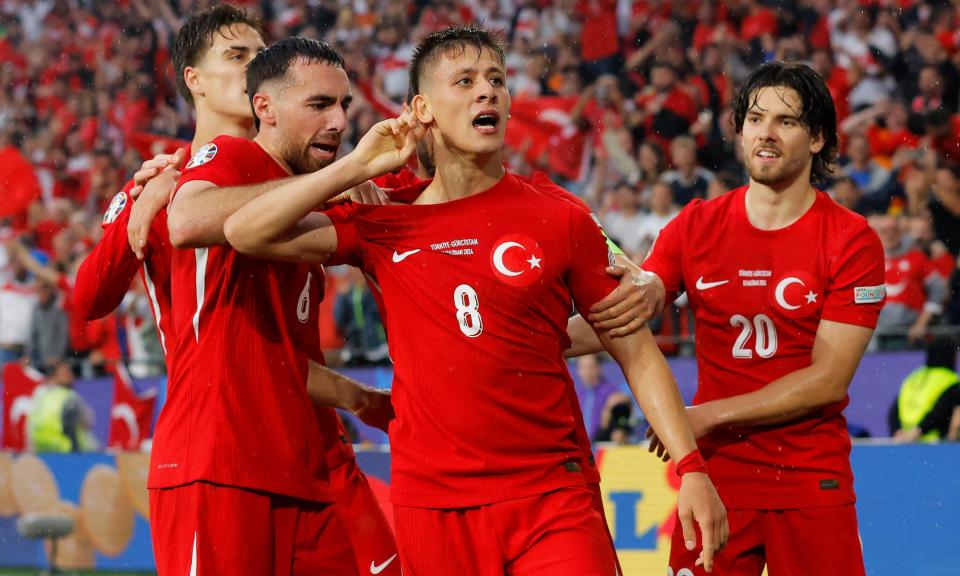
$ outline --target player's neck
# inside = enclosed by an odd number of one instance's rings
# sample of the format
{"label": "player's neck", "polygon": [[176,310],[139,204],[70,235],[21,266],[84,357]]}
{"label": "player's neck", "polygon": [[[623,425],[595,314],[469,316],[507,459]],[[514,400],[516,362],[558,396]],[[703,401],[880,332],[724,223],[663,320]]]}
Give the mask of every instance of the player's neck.
{"label": "player's neck", "polygon": [[772,187],[758,183],[752,180],[747,190],[745,200],[747,217],[752,225],[761,230],[775,230],[787,227],[798,220],[814,204],[816,197],[816,190],[810,185],[808,177],[799,178],[788,186],[781,188]]}
{"label": "player's neck", "polygon": [[197,150],[203,145],[209,142],[218,136],[227,135],[242,138],[252,138],[253,133],[253,119],[238,119],[232,116],[226,116],[210,110],[197,110],[196,129],[192,144],[192,149]]}
{"label": "player's neck", "polygon": [[483,157],[467,158],[450,151],[438,151],[435,177],[417,200],[416,204],[435,204],[455,200],[476,194],[493,187],[506,173],[502,163],[502,155],[498,153]]}

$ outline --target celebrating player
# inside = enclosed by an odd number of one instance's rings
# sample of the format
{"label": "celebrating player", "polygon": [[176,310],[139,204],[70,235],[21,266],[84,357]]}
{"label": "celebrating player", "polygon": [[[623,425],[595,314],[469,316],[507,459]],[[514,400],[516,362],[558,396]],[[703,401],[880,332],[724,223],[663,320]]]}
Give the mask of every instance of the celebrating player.
{"label": "celebrating player", "polygon": [[[173,51],[181,90],[187,100],[196,106],[197,126],[193,147],[198,148],[218,134],[249,135],[253,123],[245,88],[246,65],[263,46],[259,22],[227,4],[191,16],[179,31]],[[321,432],[311,449],[324,457],[330,472],[331,495],[337,503],[337,513],[346,524],[358,563],[365,571],[369,565],[379,566],[382,574],[399,574],[399,570],[389,564],[396,553],[392,533],[365,477],[357,466],[351,445],[334,410],[319,408],[316,413]],[[128,246],[124,223],[130,219],[132,201],[125,190],[115,198],[105,220],[105,236],[84,263],[78,276],[78,286],[84,283],[90,287],[92,305],[90,314],[101,314],[116,307],[140,265],[134,253]],[[160,205],[159,213],[149,228],[149,236],[137,247],[145,261],[141,273],[150,293],[171,373],[176,340],[170,305],[170,253],[165,211]],[[193,557],[193,551],[165,532],[162,522],[186,523],[175,527],[178,533],[184,533],[188,519],[176,516],[176,510],[154,510],[154,542],[159,573],[176,572]],[[173,171],[165,171],[151,181],[137,204],[155,201],[151,188],[165,205]],[[368,398],[377,394],[359,394],[355,383],[336,377],[341,389],[355,399],[354,406],[376,405]],[[322,383],[326,388],[334,376],[329,370],[311,370],[311,386]],[[218,540],[208,538],[199,542],[198,563],[211,565],[204,550]],[[181,409],[175,399],[163,412]],[[158,449],[163,450],[165,438],[160,433]],[[277,572],[290,573],[281,567]]]}
{"label": "celebrating player", "polygon": [[[884,259],[880,241],[864,219],[837,204],[811,184],[824,178],[837,149],[835,105],[821,76],[803,64],[769,63],[755,70],[746,80],[735,101],[734,112],[750,183],[710,202],[695,200],[663,229],[643,267],[661,278],[670,299],[685,289],[695,314],[699,388],[688,415],[728,513],[732,535],[727,547],[715,559],[718,573],[740,576],[759,576],[766,564],[771,576],[792,575],[864,574],[849,456],[851,447],[842,411],[847,404],[847,389],[874,328],[884,299]],[[697,572],[695,557],[683,543],[690,537],[678,529],[674,534],[670,564],[672,573]]]}
{"label": "celebrating player", "polygon": [[[501,153],[509,102],[501,48],[493,36],[480,28],[446,30],[430,35],[419,45],[411,66],[412,112],[374,126],[350,154],[318,172],[283,184],[249,203],[226,221],[225,236],[241,252],[293,262],[336,260],[360,265],[380,289],[387,309],[387,333],[395,367],[394,400],[397,416],[390,429],[393,458],[392,492],[401,558],[405,574],[501,574],[506,573],[613,574],[613,555],[583,477],[575,434],[573,407],[565,391],[570,378],[561,355],[569,343],[565,331],[570,300],[584,313],[617,285],[605,272],[609,253],[600,230],[580,206],[503,171]],[[617,339],[602,333],[601,339],[621,365],[647,417],[665,432],[664,443],[681,464],[680,521],[692,535],[695,518],[704,534],[703,563],[711,569],[713,552],[726,540],[726,515],[700,460],[673,379],[648,330]],[[340,191],[403,164],[426,126],[434,140],[437,177],[416,187],[412,206],[346,206],[325,216],[311,211]]]}

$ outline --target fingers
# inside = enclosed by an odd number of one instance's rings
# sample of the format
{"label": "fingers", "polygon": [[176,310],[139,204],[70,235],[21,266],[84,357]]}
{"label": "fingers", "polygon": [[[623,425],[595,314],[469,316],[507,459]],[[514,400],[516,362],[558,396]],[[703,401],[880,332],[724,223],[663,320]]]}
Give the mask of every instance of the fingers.
{"label": "fingers", "polygon": [[687,509],[678,514],[681,525],[682,532],[686,549],[690,551],[695,549],[697,540],[692,511]]}
{"label": "fingers", "polygon": [[620,265],[612,265],[614,266],[609,266],[604,270],[607,274],[614,277],[619,278],[623,277],[627,272],[627,267]]}
{"label": "fingers", "polygon": [[628,335],[638,331],[646,325],[646,320],[642,317],[638,317],[631,321],[626,325],[620,328],[615,328],[610,331],[610,337],[616,338]]}
{"label": "fingers", "polygon": [[712,522],[700,522],[701,535],[702,539],[702,552],[701,557],[704,568],[707,572],[711,572],[713,567],[713,556],[716,549],[714,538],[714,530]]}
{"label": "fingers", "polygon": [[715,533],[719,535],[716,550],[718,551],[723,549],[727,544],[729,537],[729,525],[727,517],[725,513],[722,513],[716,521]]}

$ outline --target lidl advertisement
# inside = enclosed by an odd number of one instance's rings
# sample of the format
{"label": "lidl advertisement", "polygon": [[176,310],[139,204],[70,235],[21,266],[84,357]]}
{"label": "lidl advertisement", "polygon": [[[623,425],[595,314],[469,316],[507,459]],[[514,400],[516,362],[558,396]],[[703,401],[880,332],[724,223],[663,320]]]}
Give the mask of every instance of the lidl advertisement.
{"label": "lidl advertisement", "polygon": [[[121,570],[153,570],[153,564],[148,521],[148,499],[145,484],[149,456],[139,453],[52,455],[0,453],[0,567],[47,567],[50,544],[21,537],[16,530],[16,519],[29,512],[57,512],[74,519],[74,532],[58,544],[57,560],[61,568]],[[958,562],[956,539],[960,531],[960,445],[855,445],[852,455],[858,498],[858,514],[867,572],[870,576],[956,575]],[[672,468],[648,454],[644,447],[601,448],[597,453],[602,475],[605,510],[625,576],[666,575],[666,570],[678,482]],[[369,477],[377,495],[388,514],[389,453],[379,451],[358,453],[358,461]]]}

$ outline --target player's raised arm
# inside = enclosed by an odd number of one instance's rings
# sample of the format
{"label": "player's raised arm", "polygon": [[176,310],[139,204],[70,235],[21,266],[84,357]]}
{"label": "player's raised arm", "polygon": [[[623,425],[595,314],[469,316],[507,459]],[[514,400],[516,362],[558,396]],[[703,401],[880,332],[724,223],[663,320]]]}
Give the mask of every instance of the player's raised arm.
{"label": "player's raised arm", "polygon": [[353,152],[324,168],[305,176],[290,180],[249,202],[227,219],[224,228],[226,238],[237,251],[261,257],[288,260],[325,262],[336,248],[335,232],[325,217],[310,215],[313,211],[339,194],[372,178],[403,166],[415,150],[417,140],[422,136],[423,129],[412,114],[406,113],[400,117],[379,122],[362,138]]}

